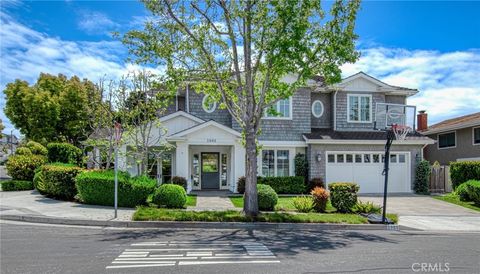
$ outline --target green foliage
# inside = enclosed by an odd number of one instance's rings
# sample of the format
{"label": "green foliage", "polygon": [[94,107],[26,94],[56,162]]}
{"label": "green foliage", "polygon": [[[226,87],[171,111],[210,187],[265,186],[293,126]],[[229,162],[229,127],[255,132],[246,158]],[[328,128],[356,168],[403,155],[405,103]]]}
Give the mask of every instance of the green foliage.
{"label": "green foliage", "polygon": [[185,190],[182,186],[173,184],[163,184],[155,190],[153,197],[152,202],[160,206],[164,206],[168,208],[184,208],[187,198]]}
{"label": "green foliage", "polygon": [[82,150],[68,143],[50,143],[47,145],[48,153],[48,158],[49,162],[56,162],[73,164],[78,165],[82,165],[83,157]]}
{"label": "green foliage", "polygon": [[308,177],[308,162],[305,154],[297,153],[294,159],[295,165],[295,176],[298,176],[306,178]]}
{"label": "green foliage", "polygon": [[[89,204],[113,206],[114,202],[114,172],[110,170],[104,171],[85,171],[76,176],[76,184],[79,200],[85,203]],[[118,205],[122,207],[136,207],[134,206],[145,204],[148,196],[154,192],[156,185],[156,181],[145,176],[135,177],[131,178],[126,172],[118,172]]]}
{"label": "green foliage", "polygon": [[33,180],[33,185],[36,190],[41,194],[46,194],[46,186],[45,186],[43,173],[41,171],[41,167],[35,171],[35,174]]}
{"label": "green foliage", "polygon": [[320,212],[325,212],[330,196],[330,193],[325,188],[321,187],[316,187],[311,191],[312,199],[313,197],[314,207],[315,211]]}
{"label": "green foliage", "polygon": [[278,201],[278,196],[274,189],[271,186],[263,184],[257,184],[258,201],[258,205],[260,210],[269,211],[273,211]]}
{"label": "green foliage", "polygon": [[337,183],[332,183],[328,185],[329,190],[330,190],[332,206],[336,208],[338,212],[344,213],[351,212],[353,208],[357,203],[357,193],[359,190],[359,186],[354,183],[339,182]]}
{"label": "green foliage", "polygon": [[480,181],[476,181],[472,180],[471,181],[467,181],[466,186],[466,190],[468,194],[469,198],[476,206],[480,206]]}
{"label": "green foliage", "polygon": [[358,213],[370,214],[375,213],[380,213],[381,209],[381,207],[376,205],[371,202],[364,202],[358,201],[356,205],[354,206],[352,211]]}
{"label": "green foliage", "polygon": [[177,185],[178,185],[184,188],[185,190],[187,187],[187,181],[184,177],[178,176],[173,176],[171,179],[171,183]]}
{"label": "green foliage", "polygon": [[48,151],[47,150],[43,145],[37,142],[31,141],[30,141],[24,146],[27,148],[34,154],[37,155],[47,156]]}
{"label": "green foliage", "polygon": [[40,183],[41,192],[46,195],[53,198],[67,200],[73,200],[77,192],[75,184],[75,178],[79,172],[81,172],[80,168],[72,165],[59,163],[50,164],[44,165],[40,168],[41,178],[37,178],[37,184]]}
{"label": "green foliage", "polygon": [[418,163],[416,167],[415,175],[414,188],[415,193],[420,194],[427,194],[429,193],[429,189],[430,175],[431,169],[430,165],[428,161],[423,160]]}
{"label": "green foliage", "polygon": [[245,176],[242,176],[238,178],[237,183],[237,189],[238,193],[243,194],[244,194],[245,190],[245,184],[246,180]]}
{"label": "green foliage", "polygon": [[314,202],[312,198],[313,197],[303,196],[298,196],[300,197],[295,197],[292,202],[295,208],[298,212],[307,213],[313,210],[314,206]]}
{"label": "green foliage", "polygon": [[[461,184],[456,188],[455,193],[459,197],[460,201],[467,202],[474,201],[474,197],[470,196],[473,194],[475,196],[477,195],[471,191],[474,189],[478,189],[480,186],[480,180],[468,180],[468,181]],[[469,186],[473,186],[470,189]]]}
{"label": "green foliage", "polygon": [[92,112],[92,108],[100,97],[100,93],[93,83],[87,80],[81,80],[75,76],[69,79],[61,74],[57,76],[41,73],[36,83],[30,87],[26,81],[18,80],[7,84],[4,91],[6,98],[5,113],[12,123],[28,139],[45,143],[53,141],[61,141],[70,140],[78,144],[80,140],[89,134],[90,130],[88,123],[89,116]]}
{"label": "green foliage", "polygon": [[34,189],[33,185],[31,181],[13,180],[9,180],[7,181],[1,182],[1,189],[4,191],[15,191],[32,190]]}
{"label": "green foliage", "polygon": [[25,147],[18,147],[15,152],[16,155],[31,155],[33,154],[31,150],[29,148]]}
{"label": "green foliage", "polygon": [[305,192],[305,185],[303,177],[291,176],[285,177],[258,177],[258,184],[263,184],[271,186],[275,191],[276,193],[283,194],[300,194]]}
{"label": "green foliage", "polygon": [[308,187],[309,191],[311,191],[317,187],[321,188],[325,188],[325,185],[323,179],[319,177],[315,177],[317,178],[313,178],[309,181],[309,185]]}
{"label": "green foliage", "polygon": [[453,189],[455,189],[460,185],[465,182],[469,180],[480,180],[480,161],[467,161],[463,162],[450,162],[450,175]]}
{"label": "green foliage", "polygon": [[6,166],[8,173],[13,179],[18,180],[32,181],[35,174],[35,170],[42,165],[47,161],[46,157],[39,155],[14,155],[9,157]]}

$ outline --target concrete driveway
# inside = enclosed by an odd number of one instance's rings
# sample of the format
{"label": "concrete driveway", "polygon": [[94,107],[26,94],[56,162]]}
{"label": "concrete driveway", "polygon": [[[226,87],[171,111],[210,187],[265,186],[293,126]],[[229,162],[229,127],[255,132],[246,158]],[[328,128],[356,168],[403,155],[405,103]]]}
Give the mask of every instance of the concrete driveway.
{"label": "concrete driveway", "polygon": [[[393,195],[388,197],[387,202],[387,212],[391,213],[395,213],[399,215],[399,225],[422,230],[445,231],[480,231],[480,212],[442,201],[434,199],[429,196],[409,194],[405,195]],[[379,196],[360,196],[360,201],[370,201],[378,205],[383,205],[383,197]]]}

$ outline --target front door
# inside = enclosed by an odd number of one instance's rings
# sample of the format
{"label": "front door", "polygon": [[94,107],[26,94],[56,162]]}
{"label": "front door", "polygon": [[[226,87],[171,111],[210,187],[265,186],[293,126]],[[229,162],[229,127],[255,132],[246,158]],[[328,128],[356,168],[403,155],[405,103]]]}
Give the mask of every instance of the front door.
{"label": "front door", "polygon": [[201,153],[201,189],[219,189],[219,153]]}

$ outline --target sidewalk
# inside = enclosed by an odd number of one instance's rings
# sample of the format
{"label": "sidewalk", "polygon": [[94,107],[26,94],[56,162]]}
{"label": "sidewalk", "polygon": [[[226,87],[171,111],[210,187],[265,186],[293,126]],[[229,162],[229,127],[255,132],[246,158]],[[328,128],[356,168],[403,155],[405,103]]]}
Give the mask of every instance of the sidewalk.
{"label": "sidewalk", "polygon": [[[36,191],[16,191],[8,192],[0,191],[0,215],[17,215],[42,216],[73,219],[92,220],[114,220],[114,208],[105,206],[86,205],[72,202],[60,201],[44,197]],[[135,210],[132,208],[119,208],[117,220],[121,220],[126,221],[130,220]]]}
{"label": "sidewalk", "polygon": [[229,210],[241,210],[241,209],[234,207],[228,196],[230,192],[220,191],[197,191],[193,193],[197,195],[197,203],[195,207],[188,207],[187,210],[200,211],[205,211],[218,210],[222,211]]}

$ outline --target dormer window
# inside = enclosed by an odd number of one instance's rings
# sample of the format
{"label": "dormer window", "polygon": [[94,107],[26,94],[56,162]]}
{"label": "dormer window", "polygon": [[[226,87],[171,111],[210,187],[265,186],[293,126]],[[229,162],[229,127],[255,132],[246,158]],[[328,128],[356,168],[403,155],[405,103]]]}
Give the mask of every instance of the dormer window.
{"label": "dormer window", "polygon": [[372,114],[372,95],[348,94],[347,99],[347,112],[348,122],[355,123],[370,123]]}
{"label": "dormer window", "polygon": [[264,117],[264,118],[271,119],[291,119],[292,111],[292,102],[291,97],[287,99],[280,100],[268,110],[265,110]]}

